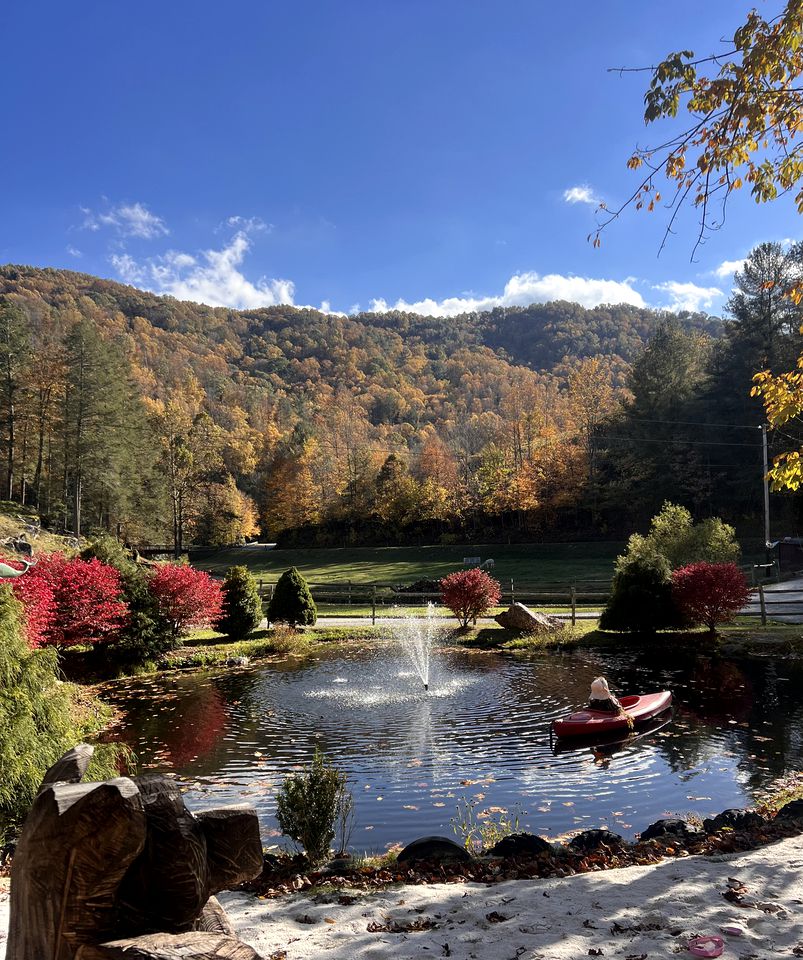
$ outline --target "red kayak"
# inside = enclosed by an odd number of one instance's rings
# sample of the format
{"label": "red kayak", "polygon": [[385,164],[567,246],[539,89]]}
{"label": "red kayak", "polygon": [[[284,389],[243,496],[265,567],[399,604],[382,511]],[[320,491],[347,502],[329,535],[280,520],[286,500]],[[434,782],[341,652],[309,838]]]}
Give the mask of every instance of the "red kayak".
{"label": "red kayak", "polygon": [[621,697],[620,702],[626,714],[621,715],[586,709],[572,713],[561,719],[553,721],[552,730],[557,737],[590,736],[629,729],[633,725],[637,725],[658,715],[664,711],[671,705],[672,695],[670,691],[662,691],[657,693]]}

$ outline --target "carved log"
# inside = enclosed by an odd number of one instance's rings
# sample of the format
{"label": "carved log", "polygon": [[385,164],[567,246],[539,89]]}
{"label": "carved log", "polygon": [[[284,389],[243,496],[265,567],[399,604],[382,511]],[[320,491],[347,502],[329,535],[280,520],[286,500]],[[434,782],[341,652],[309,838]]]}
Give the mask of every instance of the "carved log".
{"label": "carved log", "polygon": [[175,782],[161,778],[137,778],[147,821],[147,837],[143,851],[126,875],[120,887],[118,898],[121,910],[121,932],[141,934],[162,931],[176,934],[190,930],[210,896],[206,841],[196,819],[186,807],[179,787]]}
{"label": "carved log", "polygon": [[46,771],[40,788],[40,792],[46,787],[60,782],[71,783],[80,783],[85,775],[94,752],[94,748],[88,744],[82,743],[74,747],[66,753],[52,766]]}
{"label": "carved log", "polygon": [[236,935],[228,916],[215,896],[209,898],[193,928],[197,931],[223,934],[232,936]]}
{"label": "carved log", "polygon": [[252,948],[236,938],[216,933],[191,932],[179,935],[155,934],[96,945],[85,945],[75,960],[263,960]]}
{"label": "carved log", "polygon": [[78,745],[48,770],[23,829],[12,865],[11,910],[7,960],[85,960],[120,957],[149,960],[258,960],[258,954],[236,938],[223,908],[211,894],[258,875],[263,864],[257,816],[246,805],[210,811],[196,818],[185,806],[179,786],[164,778],[120,778],[100,784],[80,784],[92,756],[92,747]]}
{"label": "carved log", "polygon": [[116,932],[115,893],[126,871],[145,846],[145,817],[137,786],[126,777],[99,784],[58,784],[44,788],[35,800],[13,858],[11,876],[11,912],[8,946],[8,960],[71,960],[82,943],[112,938]]}
{"label": "carved log", "polygon": [[206,839],[207,856],[210,874],[210,894],[226,890],[259,876],[263,866],[263,855],[258,820],[252,807],[243,804],[214,809],[197,813],[197,820]]}

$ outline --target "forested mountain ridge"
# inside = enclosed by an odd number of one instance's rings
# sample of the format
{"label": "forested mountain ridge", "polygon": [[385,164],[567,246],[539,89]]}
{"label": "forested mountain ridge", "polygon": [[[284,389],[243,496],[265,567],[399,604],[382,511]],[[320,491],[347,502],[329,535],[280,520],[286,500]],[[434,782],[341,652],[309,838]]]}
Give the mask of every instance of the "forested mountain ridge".
{"label": "forested mountain ridge", "polygon": [[6,342],[0,422],[5,424],[0,461],[5,464],[4,495],[35,502],[54,524],[70,529],[118,526],[127,536],[223,541],[256,532],[256,514],[269,537],[306,529],[322,542],[379,537],[408,528],[430,538],[505,527],[542,532],[577,499],[593,474],[598,424],[625,400],[630,366],[653,336],[669,322],[701,344],[722,333],[722,322],[704,314],[672,315],[625,305],[586,308],[561,302],[442,318],[395,312],[347,316],[285,306],[239,311],[182,302],[88,275],[61,270],[6,265],[0,269],[0,339]]}
{"label": "forested mountain ridge", "polygon": [[[402,340],[408,349],[422,345],[431,361],[441,359],[458,349],[487,347],[513,364],[548,371],[569,360],[606,355],[631,363],[668,313],[624,304],[587,308],[565,301],[504,308],[450,318],[433,317],[396,311],[350,315],[324,314],[312,309],[280,306],[240,311],[175,300],[112,281],[72,271],[9,265],[0,268],[0,295],[19,295],[57,309],[68,307],[80,309],[83,298],[95,304],[94,319],[124,318],[132,334],[142,331],[134,321],[146,319],[154,328],[178,337],[203,363],[211,349],[240,370],[262,376],[277,373],[295,383],[309,373],[296,364],[342,346],[365,350],[370,359],[361,368],[368,377],[379,372],[369,365],[375,351],[386,353],[389,335],[394,348]],[[684,326],[716,337],[721,329],[721,320],[703,313],[682,313],[676,316]],[[351,371],[329,356],[328,377],[348,382]]]}

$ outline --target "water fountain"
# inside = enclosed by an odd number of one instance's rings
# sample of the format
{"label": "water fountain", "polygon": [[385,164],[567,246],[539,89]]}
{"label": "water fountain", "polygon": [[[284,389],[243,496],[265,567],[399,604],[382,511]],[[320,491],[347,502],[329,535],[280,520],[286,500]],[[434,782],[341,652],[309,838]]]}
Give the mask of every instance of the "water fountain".
{"label": "water fountain", "polygon": [[423,684],[425,691],[429,690],[431,652],[438,633],[439,628],[435,618],[435,605],[430,601],[427,605],[426,617],[408,616],[400,619],[393,629],[394,636],[402,649],[409,658],[417,675]]}

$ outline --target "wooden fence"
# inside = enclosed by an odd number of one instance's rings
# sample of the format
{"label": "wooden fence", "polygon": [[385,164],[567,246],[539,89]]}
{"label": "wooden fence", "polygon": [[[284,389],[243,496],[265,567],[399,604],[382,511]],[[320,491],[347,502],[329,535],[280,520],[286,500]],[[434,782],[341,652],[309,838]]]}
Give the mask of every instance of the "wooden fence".
{"label": "wooden fence", "polygon": [[[512,578],[503,582],[499,606],[506,606],[518,601],[535,609],[547,607],[552,614],[576,624],[578,619],[589,619],[604,607],[610,594],[611,580],[588,580],[580,582],[537,582],[517,581]],[[313,581],[308,584],[316,604],[336,607],[365,609],[365,613],[353,613],[354,617],[369,616],[373,625],[378,617],[396,607],[425,607],[430,603],[440,605],[440,593],[436,591],[410,591],[400,584],[391,582]],[[750,602],[738,617],[760,617],[762,625],[775,616],[803,616],[803,589],[779,587],[777,566],[771,568],[743,566],[744,571],[753,584]],[[272,597],[276,582],[262,578],[258,581],[259,591],[265,605]],[[769,582],[775,583],[770,590],[764,585]]]}

